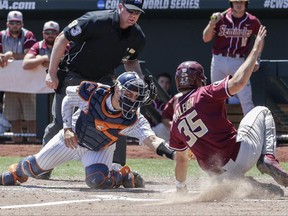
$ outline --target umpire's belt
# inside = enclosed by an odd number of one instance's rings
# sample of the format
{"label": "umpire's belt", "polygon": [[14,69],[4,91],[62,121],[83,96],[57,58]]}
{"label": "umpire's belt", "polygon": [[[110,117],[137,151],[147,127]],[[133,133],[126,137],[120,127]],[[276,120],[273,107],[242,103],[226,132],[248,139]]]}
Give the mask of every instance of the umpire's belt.
{"label": "umpire's belt", "polygon": [[226,52],[222,53],[214,54],[216,55],[223,56],[224,57],[239,58],[245,58],[245,55],[239,54],[234,54]]}

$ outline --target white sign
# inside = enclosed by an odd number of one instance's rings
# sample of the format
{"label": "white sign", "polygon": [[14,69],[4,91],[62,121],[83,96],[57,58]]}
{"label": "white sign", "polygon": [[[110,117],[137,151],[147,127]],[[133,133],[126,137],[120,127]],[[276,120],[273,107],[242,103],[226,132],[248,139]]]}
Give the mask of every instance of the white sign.
{"label": "white sign", "polygon": [[54,92],[53,90],[47,87],[46,86],[45,81],[46,75],[46,71],[45,73],[46,68],[42,66],[38,66],[38,67],[32,70],[24,70],[22,67],[22,60],[15,60],[10,62],[9,62],[7,66],[3,68],[0,67],[0,91],[16,92],[23,93],[50,93]]}

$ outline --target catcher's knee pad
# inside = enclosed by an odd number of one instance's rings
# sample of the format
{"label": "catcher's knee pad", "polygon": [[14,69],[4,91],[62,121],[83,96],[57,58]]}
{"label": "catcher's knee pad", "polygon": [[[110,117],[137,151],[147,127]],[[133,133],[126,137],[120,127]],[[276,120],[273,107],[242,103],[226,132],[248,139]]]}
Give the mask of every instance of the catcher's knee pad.
{"label": "catcher's knee pad", "polygon": [[39,175],[51,171],[49,170],[44,170],[40,168],[36,161],[35,157],[33,156],[28,156],[20,161],[16,170],[16,174],[19,176],[27,176],[35,178]]}
{"label": "catcher's knee pad", "polygon": [[86,184],[91,188],[99,189],[103,189],[112,188],[114,185],[113,177],[112,179],[110,176],[108,178],[109,173],[109,169],[108,168],[105,164],[101,164],[99,163],[97,164],[93,164],[85,168],[86,180]]}
{"label": "catcher's knee pad", "polygon": [[15,185],[16,182],[13,175],[10,171],[5,171],[7,172],[2,173],[0,177],[1,177],[0,180],[0,185]]}

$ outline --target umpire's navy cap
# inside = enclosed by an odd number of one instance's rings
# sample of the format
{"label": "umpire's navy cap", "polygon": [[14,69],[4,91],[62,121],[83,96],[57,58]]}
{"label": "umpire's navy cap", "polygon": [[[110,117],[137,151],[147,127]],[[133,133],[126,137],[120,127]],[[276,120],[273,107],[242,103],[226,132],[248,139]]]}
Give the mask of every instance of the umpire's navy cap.
{"label": "umpire's navy cap", "polygon": [[145,12],[142,9],[143,4],[144,0],[122,0],[122,2],[126,8],[133,10],[137,10],[142,12],[143,13]]}

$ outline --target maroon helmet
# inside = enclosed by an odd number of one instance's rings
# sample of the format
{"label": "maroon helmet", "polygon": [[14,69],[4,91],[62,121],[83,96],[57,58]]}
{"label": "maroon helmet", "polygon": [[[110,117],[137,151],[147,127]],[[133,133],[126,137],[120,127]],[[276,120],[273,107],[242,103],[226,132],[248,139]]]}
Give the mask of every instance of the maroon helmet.
{"label": "maroon helmet", "polygon": [[203,67],[197,62],[195,61],[185,61],[180,64],[177,68],[175,76],[176,85],[177,89],[179,92],[187,90],[195,89],[201,86],[206,85],[206,80],[207,78],[205,76]]}

